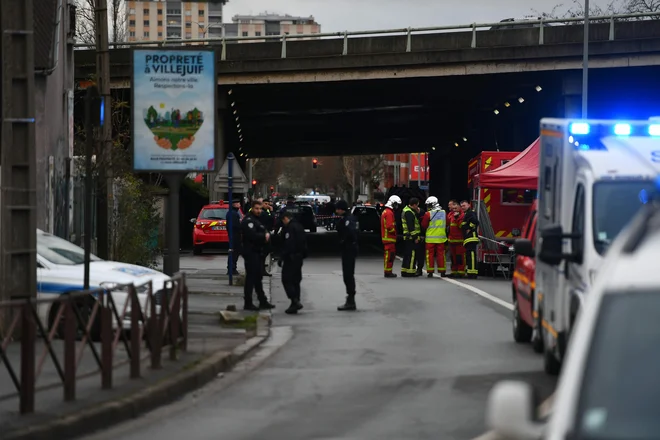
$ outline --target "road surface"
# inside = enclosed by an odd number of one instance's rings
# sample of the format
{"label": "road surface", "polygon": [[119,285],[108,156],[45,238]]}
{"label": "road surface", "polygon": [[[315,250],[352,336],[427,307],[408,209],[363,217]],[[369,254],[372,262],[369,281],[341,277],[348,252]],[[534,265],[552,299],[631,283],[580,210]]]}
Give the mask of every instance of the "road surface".
{"label": "road surface", "polygon": [[[298,317],[283,314],[287,301],[276,273],[273,294],[277,307],[274,318],[274,339],[286,342],[282,332],[293,335],[278,351],[267,347],[272,355],[246,372],[237,371],[218,379],[201,391],[134,421],[89,438],[97,440],[106,439],[214,440],[219,439],[246,440],[280,439],[295,440],[326,439],[418,439],[466,440],[476,437],[485,431],[484,412],[487,393],[494,383],[503,379],[523,379],[538,386],[543,396],[550,396],[556,383],[543,373],[541,358],[533,353],[530,346],[515,344],[512,339],[509,308],[458,285],[438,278],[386,279],[382,278],[382,260],[366,244],[357,266],[359,312],[349,313],[335,311],[344,298],[340,261],[321,251],[307,260],[304,267],[303,296],[304,309]],[[493,282],[494,296],[507,299],[505,282]],[[333,239],[331,234],[320,234],[315,240]],[[478,289],[484,289],[490,284],[482,282]]]}

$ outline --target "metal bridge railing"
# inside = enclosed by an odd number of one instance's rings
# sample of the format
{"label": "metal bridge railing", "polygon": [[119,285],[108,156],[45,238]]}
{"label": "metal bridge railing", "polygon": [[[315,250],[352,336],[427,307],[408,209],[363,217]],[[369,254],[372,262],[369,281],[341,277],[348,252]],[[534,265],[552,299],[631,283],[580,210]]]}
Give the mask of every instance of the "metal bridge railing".
{"label": "metal bridge railing", "polygon": [[[0,334],[0,361],[11,381],[5,381],[0,389],[0,401],[18,397],[20,414],[34,413],[36,391],[62,386],[64,401],[76,400],[76,384],[78,380],[96,375],[100,376],[102,389],[112,388],[114,368],[129,364],[130,378],[135,379],[141,376],[142,365],[148,358],[151,369],[161,369],[163,347],[169,347],[169,360],[177,360],[179,350],[186,351],[188,336],[188,291],[184,274],[178,274],[166,283],[162,290],[153,293],[152,281],[138,287],[133,284],[117,286],[113,288],[68,293],[45,299],[29,298],[0,302],[0,312],[8,319]],[[37,383],[41,376],[56,376],[55,381],[43,384]],[[81,362],[86,351],[93,362]],[[43,374],[49,359],[51,374]],[[63,356],[57,356],[63,347]]]}
{"label": "metal bridge railing", "polygon": [[[287,58],[287,41],[291,40],[330,39],[343,39],[343,46],[342,55],[349,55],[348,44],[349,37],[362,36],[406,36],[406,52],[412,52],[412,39],[414,34],[443,33],[449,31],[455,31],[472,30],[471,48],[477,48],[477,30],[485,28],[509,27],[519,25],[536,25],[539,33],[538,44],[544,45],[544,25],[580,23],[584,21],[584,16],[552,19],[522,20],[509,22],[479,23],[430,27],[389,29],[308,34],[284,35],[271,35],[255,37],[230,37],[197,39],[150,41],[118,42],[110,43],[110,48],[151,47],[158,47],[196,45],[221,45],[221,61],[227,60],[227,43],[245,42],[254,43],[261,43],[269,41],[281,41],[281,58]],[[644,19],[660,19],[660,13],[636,13],[589,17],[589,23],[609,23],[609,40],[615,40],[615,23],[625,21]],[[81,49],[93,49],[96,45],[90,44],[76,44],[75,47]]]}

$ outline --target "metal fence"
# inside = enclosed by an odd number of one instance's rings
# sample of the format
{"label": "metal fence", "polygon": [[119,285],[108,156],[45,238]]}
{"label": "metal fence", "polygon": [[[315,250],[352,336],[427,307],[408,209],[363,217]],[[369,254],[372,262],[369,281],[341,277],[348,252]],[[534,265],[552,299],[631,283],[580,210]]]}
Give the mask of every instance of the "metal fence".
{"label": "metal fence", "polygon": [[[472,33],[471,48],[477,48],[477,30],[511,28],[517,26],[528,27],[532,26],[539,31],[538,42],[539,46],[544,44],[544,30],[548,25],[557,24],[578,24],[584,22],[584,17],[571,17],[567,18],[545,19],[489,23],[477,23],[431,27],[387,29],[375,30],[334,32],[328,33],[284,35],[270,35],[255,37],[230,37],[198,39],[124,42],[115,42],[110,44],[110,48],[125,48],[151,46],[158,47],[192,45],[221,45],[221,61],[227,60],[227,44],[243,42],[254,43],[261,43],[269,41],[281,41],[281,58],[287,58],[287,41],[294,40],[327,39],[343,39],[343,48],[342,55],[348,55],[348,43],[349,37],[381,36],[385,35],[396,36],[406,36],[406,52],[412,52],[412,40],[414,35],[423,34],[470,30]],[[656,19],[660,18],[660,13],[633,13],[589,17],[589,23],[609,23],[609,40],[615,40],[615,23],[635,20]],[[75,47],[79,49],[95,49],[95,44],[76,44]]]}
{"label": "metal fence", "polygon": [[[43,299],[29,298],[0,302],[0,312],[8,319],[1,339],[0,358],[16,391],[0,395],[0,401],[18,396],[20,414],[34,413],[36,391],[62,385],[64,401],[76,400],[76,380],[100,374],[102,389],[112,388],[114,370],[127,363],[131,379],[140,378],[144,361],[148,359],[150,368],[161,369],[163,348],[169,348],[169,360],[177,360],[178,350],[187,351],[188,323],[188,290],[183,272],[168,280],[162,290],[154,292],[152,282],[137,286],[133,284],[118,286],[114,288],[74,292]],[[49,358],[52,363],[59,381],[37,386],[37,382]],[[81,361],[86,350],[91,353],[94,367],[89,371],[81,371]],[[19,366],[11,360],[8,351],[19,349]],[[56,339],[61,339],[64,350],[61,359],[55,351]],[[124,360],[116,356],[121,347]],[[43,317],[43,310],[48,310],[46,322]]]}

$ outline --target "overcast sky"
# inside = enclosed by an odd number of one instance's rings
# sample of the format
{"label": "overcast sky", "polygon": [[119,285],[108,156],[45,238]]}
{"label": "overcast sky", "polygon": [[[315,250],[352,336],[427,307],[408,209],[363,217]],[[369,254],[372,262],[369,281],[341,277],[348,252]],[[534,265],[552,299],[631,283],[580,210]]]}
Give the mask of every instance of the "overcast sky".
{"label": "overcast sky", "polygon": [[323,32],[381,29],[434,26],[458,24],[496,22],[506,18],[523,18],[527,15],[534,14],[534,10],[545,12],[551,11],[555,5],[563,3],[569,6],[575,0],[229,0],[225,7],[226,21],[230,21],[235,14],[252,15],[266,11],[274,13],[301,16],[313,15],[320,24]]}

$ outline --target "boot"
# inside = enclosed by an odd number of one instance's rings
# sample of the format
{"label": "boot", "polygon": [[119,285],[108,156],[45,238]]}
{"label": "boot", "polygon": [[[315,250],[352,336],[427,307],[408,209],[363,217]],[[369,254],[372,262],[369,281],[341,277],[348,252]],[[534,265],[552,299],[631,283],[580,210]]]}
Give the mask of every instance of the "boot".
{"label": "boot", "polygon": [[275,308],[275,305],[272,304],[268,302],[268,300],[264,298],[263,300],[260,300],[258,308],[260,310],[271,310]]}
{"label": "boot", "polygon": [[427,277],[429,278],[433,278],[434,274],[432,273],[428,273]]}
{"label": "boot", "polygon": [[286,314],[297,314],[299,309],[297,306],[297,304],[295,301],[291,301],[291,303],[290,305],[285,311]]}
{"label": "boot", "polygon": [[304,309],[303,308],[303,306],[299,300],[297,300],[295,305],[297,309],[298,310]]}
{"label": "boot", "polygon": [[254,304],[250,302],[251,303],[245,303],[243,309],[245,311],[259,311],[259,307],[255,306]]}
{"label": "boot", "polygon": [[448,276],[447,275],[445,272],[441,272],[440,275],[443,279],[444,278]]}
{"label": "boot", "polygon": [[354,295],[348,295],[346,299],[346,301],[344,305],[338,307],[337,310],[340,311],[355,311],[356,307]]}
{"label": "boot", "polygon": [[384,275],[385,278],[396,278],[397,276],[397,275],[391,272],[385,272]]}

